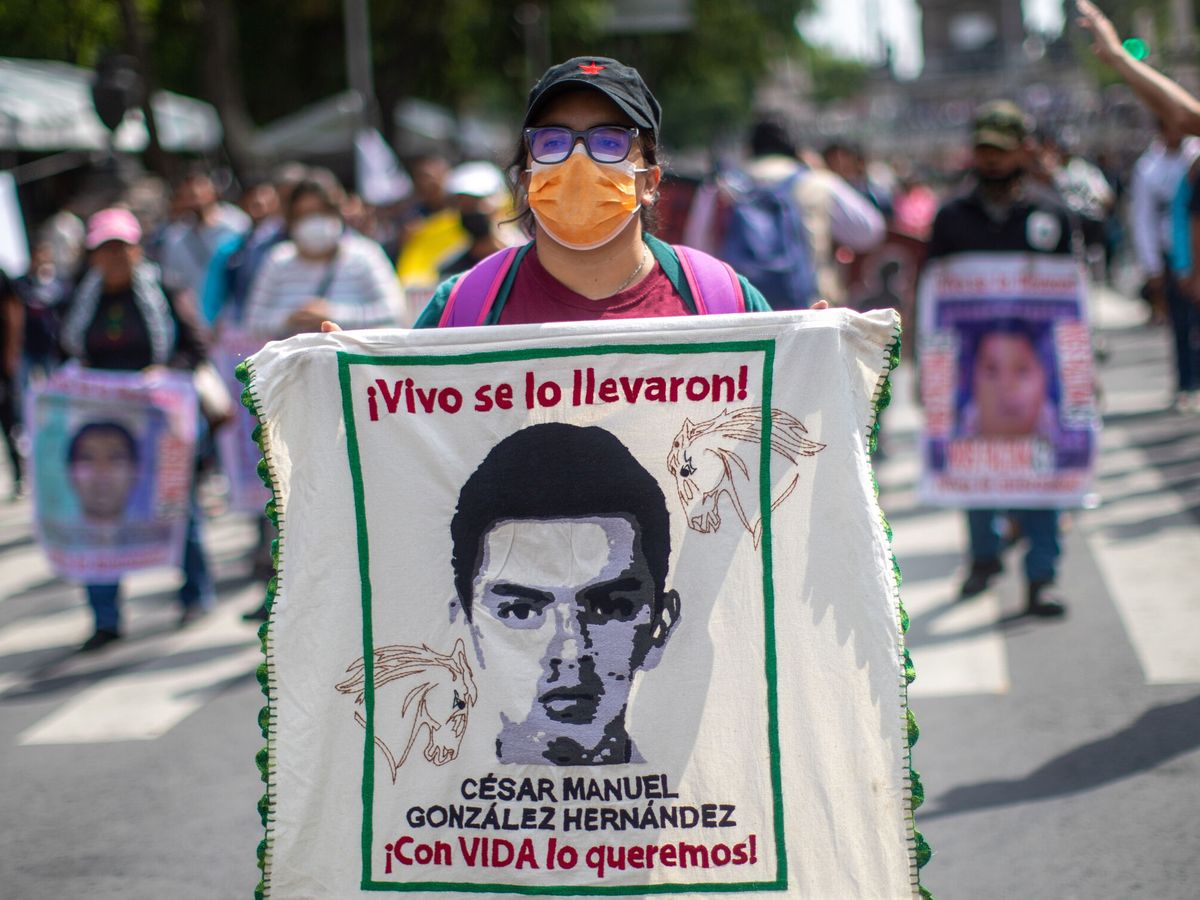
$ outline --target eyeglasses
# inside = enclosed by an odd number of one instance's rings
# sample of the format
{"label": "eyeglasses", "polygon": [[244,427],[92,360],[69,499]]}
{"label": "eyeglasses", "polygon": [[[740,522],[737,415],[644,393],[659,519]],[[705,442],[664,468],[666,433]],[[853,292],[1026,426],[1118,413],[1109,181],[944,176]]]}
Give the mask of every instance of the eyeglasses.
{"label": "eyeglasses", "polygon": [[628,156],[639,132],[637,128],[606,125],[599,125],[581,131],[559,126],[534,127],[524,129],[524,137],[533,161],[544,164],[557,164],[565,161],[573,151],[577,141],[582,139],[587,155],[597,163],[616,163],[624,161]]}

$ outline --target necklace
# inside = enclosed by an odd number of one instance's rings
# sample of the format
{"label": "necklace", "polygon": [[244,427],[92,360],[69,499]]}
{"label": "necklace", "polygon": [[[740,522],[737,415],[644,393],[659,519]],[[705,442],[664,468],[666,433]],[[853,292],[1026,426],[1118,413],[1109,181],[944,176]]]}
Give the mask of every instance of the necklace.
{"label": "necklace", "polygon": [[618,294],[631,285],[644,268],[649,254],[644,244],[640,262],[627,278],[613,293],[613,295]]}

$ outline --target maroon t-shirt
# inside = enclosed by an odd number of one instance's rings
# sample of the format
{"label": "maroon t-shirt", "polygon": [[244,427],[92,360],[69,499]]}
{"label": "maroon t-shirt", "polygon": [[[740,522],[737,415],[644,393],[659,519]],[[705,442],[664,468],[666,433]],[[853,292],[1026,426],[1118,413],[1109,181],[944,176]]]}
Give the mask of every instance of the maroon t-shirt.
{"label": "maroon t-shirt", "polygon": [[510,293],[498,319],[500,324],[523,324],[567,321],[674,316],[689,315],[690,311],[660,266],[655,261],[650,273],[635,285],[608,298],[593,300],[573,291],[554,278],[541,264],[535,248],[531,248],[521,261]]}

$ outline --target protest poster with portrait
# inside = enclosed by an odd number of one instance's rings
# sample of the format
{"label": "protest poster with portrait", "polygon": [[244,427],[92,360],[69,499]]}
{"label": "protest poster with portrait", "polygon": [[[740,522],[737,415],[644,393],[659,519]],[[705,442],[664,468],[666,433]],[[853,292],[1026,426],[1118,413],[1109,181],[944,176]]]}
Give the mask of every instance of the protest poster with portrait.
{"label": "protest poster with portrait", "polygon": [[931,263],[923,275],[919,305],[920,384],[924,418],[920,496],[927,503],[972,508],[1066,508],[1080,505],[1090,490],[1099,424],[1086,304],[1086,285],[1077,263],[1069,257],[1019,253],[960,254]]}
{"label": "protest poster with portrait", "polygon": [[150,373],[92,370],[69,364],[33,391],[26,414],[32,433],[32,471],[36,531],[53,568],[60,576],[87,583],[110,583],[132,570],[180,564],[194,465],[197,406],[195,391],[188,374],[161,369]]}
{"label": "protest poster with portrait", "polygon": [[454,897],[481,893],[697,896],[720,890],[792,897],[915,897],[923,844],[915,829],[901,608],[886,528],[873,492],[868,445],[897,345],[898,319],[891,310],[863,315],[842,311],[301,336],[268,345],[247,364],[248,397],[258,413],[281,526],[280,565],[266,639],[264,896],[364,897],[380,891]]}
{"label": "protest poster with portrait", "polygon": [[[256,422],[248,408],[236,403],[233,420],[224,424],[216,433],[217,446],[221,468],[228,481],[228,508],[235,512],[261,514],[271,495],[256,472],[261,453],[250,436]],[[224,381],[231,397],[237,398],[243,388],[235,375],[236,366],[262,348],[264,339],[231,325],[223,324],[217,341],[211,354],[213,364]]]}

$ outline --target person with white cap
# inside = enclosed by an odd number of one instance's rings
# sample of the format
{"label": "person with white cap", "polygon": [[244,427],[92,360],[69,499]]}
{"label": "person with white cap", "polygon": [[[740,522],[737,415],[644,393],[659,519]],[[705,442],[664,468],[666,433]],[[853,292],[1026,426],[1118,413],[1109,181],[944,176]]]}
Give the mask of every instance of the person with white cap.
{"label": "person with white cap", "polygon": [[[156,365],[192,371],[207,358],[206,335],[195,310],[163,285],[158,268],[143,259],[141,226],[131,211],[113,207],[96,213],[88,221],[85,243],[91,262],[73,296],[59,336],[66,355],[94,369],[137,371]],[[181,628],[204,614],[215,604],[215,589],[202,542],[199,511],[193,491],[183,556],[184,583],[179,591]],[[86,584],[87,597],[94,616],[95,631],[80,649],[93,652],[120,638],[119,583]]]}

